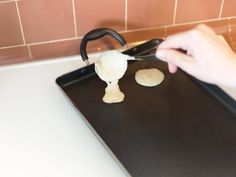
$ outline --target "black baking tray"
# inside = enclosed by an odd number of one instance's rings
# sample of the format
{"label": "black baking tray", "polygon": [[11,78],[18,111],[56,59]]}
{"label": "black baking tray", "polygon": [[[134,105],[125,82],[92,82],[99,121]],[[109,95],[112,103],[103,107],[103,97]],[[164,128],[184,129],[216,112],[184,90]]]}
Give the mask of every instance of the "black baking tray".
{"label": "black baking tray", "polygon": [[[129,63],[127,72],[121,80],[119,84],[121,89],[125,94],[125,98],[122,103],[114,104],[106,104],[101,101],[104,94],[104,90],[106,86],[104,82],[100,80],[94,71],[94,64],[90,65],[59,77],[56,81],[59,86],[73,104],[75,108],[80,111],[88,122],[127,170],[134,177],[236,177],[236,126],[235,101],[228,96],[217,87],[205,84],[194,79],[183,72],[179,71],[175,74],[170,74],[165,63],[158,61],[135,61]],[[166,75],[163,83],[155,87],[149,88],[138,85],[135,81],[134,76],[136,71],[143,68],[158,68]]]}

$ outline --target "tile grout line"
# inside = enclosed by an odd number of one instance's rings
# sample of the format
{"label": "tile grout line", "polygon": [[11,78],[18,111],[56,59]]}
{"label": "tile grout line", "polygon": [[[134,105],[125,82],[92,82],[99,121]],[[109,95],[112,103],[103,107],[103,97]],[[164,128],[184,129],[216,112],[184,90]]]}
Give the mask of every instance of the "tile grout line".
{"label": "tile grout line", "polygon": [[174,11],[174,12],[173,16],[174,14],[173,18],[173,22],[172,22],[174,26],[176,22],[176,16],[177,10],[178,0],[175,0]]}
{"label": "tile grout line", "polygon": [[10,46],[0,47],[0,51],[2,49],[6,49],[18,47],[31,46],[35,45],[48,44],[58,42],[62,42],[72,40],[78,39],[82,39],[82,37],[75,37],[77,38],[71,37],[73,38],[67,38],[54,40],[48,41],[37,42],[25,44],[14,45]]}
{"label": "tile grout line", "polygon": [[224,0],[222,0],[220,8],[219,17],[220,20],[222,16],[222,14],[224,4]]}
{"label": "tile grout line", "polygon": [[[178,23],[174,25],[170,24],[171,25],[166,25],[155,27],[142,28],[130,30],[124,31],[120,31],[123,32],[133,32],[145,30],[159,29],[167,27],[176,27],[186,25],[193,24],[202,23],[216,21],[225,20],[229,18],[230,17],[226,17],[219,19],[220,18],[215,18],[206,20],[202,20],[189,22]],[[232,16],[231,18],[236,18],[236,16]]]}
{"label": "tile grout line", "polygon": [[127,31],[128,27],[128,0],[125,0],[125,31]]}
{"label": "tile grout line", "polygon": [[76,14],[75,11],[75,2],[76,1],[72,0],[72,5],[73,17],[74,27],[75,37],[78,37],[77,28]]}
{"label": "tile grout line", "polygon": [[28,45],[25,46],[27,47],[30,60],[34,59],[33,58],[30,46]]}
{"label": "tile grout line", "polygon": [[16,8],[19,22],[20,26],[21,33],[23,41],[23,44],[26,44],[25,37],[24,33],[21,19],[19,10],[17,1],[15,1]]}
{"label": "tile grout line", "polygon": [[[22,38],[23,40],[23,44],[26,45],[26,42],[24,32],[21,18],[18,5],[18,0],[15,0],[16,9],[17,9],[18,18],[20,26]],[[30,61],[32,58],[32,54],[31,49],[29,45],[25,46],[27,47],[28,54]]]}
{"label": "tile grout line", "polygon": [[[230,19],[232,18],[236,18],[236,16],[233,16],[229,17],[224,17],[220,19],[216,18],[214,19],[198,21],[182,23],[177,24],[173,25],[168,25],[156,27],[142,28],[131,30],[123,31],[119,31],[122,32],[134,32],[146,30],[158,29],[170,27],[179,26],[198,23],[205,22],[217,21]],[[22,47],[27,45],[32,46],[30,45],[35,45],[48,44],[56,42],[60,42],[72,40],[81,39],[83,38],[83,36],[79,36],[77,37],[67,38],[54,40],[48,41],[37,42],[25,44],[14,45],[10,46],[0,47],[0,49],[5,49],[18,47]]]}
{"label": "tile grout line", "polygon": [[24,47],[26,45],[22,44],[18,44],[20,45],[14,45],[10,46],[0,47],[0,50],[13,48],[20,47]]}
{"label": "tile grout line", "polygon": [[228,35],[231,42],[233,44],[232,36],[231,35],[232,27],[230,22],[230,18],[228,18]]}
{"label": "tile grout line", "polygon": [[164,27],[164,39],[167,38],[167,27]]}
{"label": "tile grout line", "polygon": [[126,33],[135,32],[147,30],[158,29],[164,28],[167,26],[161,26],[159,27],[153,27],[143,28],[135,29],[124,31],[117,31],[120,33]]}
{"label": "tile grout line", "polygon": [[[175,26],[179,26],[191,24],[200,23],[210,22],[214,21],[227,20],[229,17],[224,17],[220,19],[219,18],[215,18],[204,20],[194,21],[179,23],[174,24],[176,25],[166,25],[164,26],[170,27]],[[232,16],[232,17],[229,18],[236,18],[236,16]],[[163,25],[162,27],[164,27]]]}
{"label": "tile grout line", "polygon": [[2,3],[6,3],[18,1],[22,1],[20,0],[7,0],[3,1],[0,1],[0,5]]}
{"label": "tile grout line", "polygon": [[39,42],[30,43],[27,45],[31,45],[29,46],[33,45],[48,44],[58,42],[68,41],[71,40],[80,39],[83,37],[78,37],[74,38],[76,37],[72,37],[70,38],[58,39],[49,41],[45,41]]}

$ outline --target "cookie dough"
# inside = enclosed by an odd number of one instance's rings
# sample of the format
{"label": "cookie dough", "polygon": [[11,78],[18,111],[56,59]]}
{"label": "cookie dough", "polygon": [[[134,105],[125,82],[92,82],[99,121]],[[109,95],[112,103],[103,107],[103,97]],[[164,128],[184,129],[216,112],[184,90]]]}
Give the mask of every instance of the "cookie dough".
{"label": "cookie dough", "polygon": [[135,79],[137,83],[143,86],[149,87],[153,87],[159,85],[164,79],[164,74],[159,70],[155,68],[150,68],[152,69],[142,69],[137,71],[135,75]]}
{"label": "cookie dough", "polygon": [[123,101],[125,96],[123,92],[121,92],[121,91],[118,84],[119,79],[122,78],[125,73],[127,69],[127,60],[131,57],[127,55],[125,55],[117,51],[108,51],[103,53],[100,57],[95,63],[95,72],[97,73],[101,80],[105,81],[107,84],[107,86],[105,90],[105,94],[102,100],[106,103],[116,103],[121,102]]}

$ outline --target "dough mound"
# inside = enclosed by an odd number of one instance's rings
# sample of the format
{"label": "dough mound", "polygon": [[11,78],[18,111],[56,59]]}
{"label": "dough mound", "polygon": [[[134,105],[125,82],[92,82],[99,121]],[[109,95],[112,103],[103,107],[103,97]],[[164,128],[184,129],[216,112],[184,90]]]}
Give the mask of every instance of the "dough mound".
{"label": "dough mound", "polygon": [[105,95],[104,95],[102,100],[104,101],[102,102],[109,103],[118,103],[123,101],[125,96],[123,92],[122,93],[117,82],[111,82],[105,89]]}
{"label": "dough mound", "polygon": [[108,52],[104,52],[95,63],[95,72],[97,73],[101,80],[106,81],[104,82],[109,82],[113,81],[118,80],[123,77],[127,69],[127,59],[130,57],[127,55],[125,55],[117,51],[106,51]]}
{"label": "dough mound", "polygon": [[121,53],[117,51],[108,51],[103,53],[100,57],[95,63],[95,71],[101,80],[105,81],[107,83],[107,87],[105,89],[105,94],[102,100],[106,103],[118,103],[123,101],[125,96],[124,94],[120,89],[118,83],[119,79],[122,78],[125,73],[127,69],[127,59],[132,58],[129,56]]}
{"label": "dough mound", "polygon": [[135,79],[137,83],[143,86],[149,87],[153,87],[159,85],[164,79],[164,74],[159,70],[155,68],[150,68],[152,69],[141,69],[137,71],[135,75]]}

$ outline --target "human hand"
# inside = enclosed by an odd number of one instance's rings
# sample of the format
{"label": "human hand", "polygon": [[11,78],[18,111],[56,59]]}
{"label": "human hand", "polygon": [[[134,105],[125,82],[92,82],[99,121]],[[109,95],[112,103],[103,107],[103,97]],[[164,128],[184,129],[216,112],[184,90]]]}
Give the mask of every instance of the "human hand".
{"label": "human hand", "polygon": [[[168,62],[169,70],[172,74],[176,72],[178,67],[196,78],[206,82],[219,85],[226,86],[236,87],[236,55],[231,49],[225,40],[222,36],[218,36],[213,30],[205,25],[200,25],[195,28],[191,30],[170,36],[163,42],[159,46],[155,55],[162,60]],[[181,49],[186,51],[186,53],[181,52],[175,49]]]}

